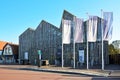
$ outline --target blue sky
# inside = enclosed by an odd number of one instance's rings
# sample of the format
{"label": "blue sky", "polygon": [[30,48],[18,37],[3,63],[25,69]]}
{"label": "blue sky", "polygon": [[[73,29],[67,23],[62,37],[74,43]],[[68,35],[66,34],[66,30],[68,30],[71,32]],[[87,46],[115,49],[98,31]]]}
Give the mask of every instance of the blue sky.
{"label": "blue sky", "polygon": [[112,11],[114,16],[113,29],[113,36],[111,40],[109,41],[111,42],[115,40],[120,40],[119,31],[120,33],[120,4],[119,6],[120,0],[0,0],[0,40],[7,41],[14,43],[18,43],[19,35],[25,31],[28,27],[30,27],[34,29],[36,29],[39,24],[43,19],[59,27],[62,15],[64,9],[70,12],[80,18],[88,19],[86,18],[88,18],[86,14],[88,12],[89,15],[94,15],[101,16],[101,9],[103,9],[103,11]]}

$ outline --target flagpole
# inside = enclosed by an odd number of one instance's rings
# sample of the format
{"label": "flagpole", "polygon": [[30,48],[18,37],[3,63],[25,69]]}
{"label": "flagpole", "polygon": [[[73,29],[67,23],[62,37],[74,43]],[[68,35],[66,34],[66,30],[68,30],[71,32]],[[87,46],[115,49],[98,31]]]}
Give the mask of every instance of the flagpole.
{"label": "flagpole", "polygon": [[63,22],[64,22],[62,18],[62,56],[61,54],[62,58],[62,69],[63,67]]}
{"label": "flagpole", "polygon": [[75,40],[73,44],[74,50],[74,69],[75,67]]}
{"label": "flagpole", "polygon": [[[87,69],[89,69],[89,59],[88,56],[90,55],[88,54],[88,22],[87,22],[86,30],[87,30]],[[90,17],[88,16],[88,13],[86,13],[88,17]],[[90,21],[88,20],[88,21]],[[89,18],[88,18],[89,19]]]}
{"label": "flagpole", "polygon": [[73,26],[74,24],[73,28],[74,29],[73,32],[74,30],[73,34],[74,36],[73,43],[73,52],[74,56],[73,54],[74,58],[74,69],[75,67],[75,26],[76,28],[75,21],[75,17],[74,15],[74,19],[73,23],[74,21]]}
{"label": "flagpole", "polygon": [[102,17],[101,21],[101,25],[102,37],[102,70],[104,70],[104,54],[103,47],[104,49],[103,42],[103,25],[102,27],[103,23],[102,25],[103,20],[102,22],[103,16],[103,10],[101,8],[101,19]]}

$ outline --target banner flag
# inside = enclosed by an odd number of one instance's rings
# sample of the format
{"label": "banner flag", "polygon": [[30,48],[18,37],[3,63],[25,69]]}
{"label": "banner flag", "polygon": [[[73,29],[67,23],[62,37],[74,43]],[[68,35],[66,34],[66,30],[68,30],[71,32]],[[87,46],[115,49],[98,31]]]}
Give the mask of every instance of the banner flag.
{"label": "banner flag", "polygon": [[75,26],[74,35],[74,39],[75,43],[82,43],[83,41],[83,20],[78,18],[75,18]]}
{"label": "banner flag", "polygon": [[87,28],[88,32],[87,33],[88,37],[87,37],[89,42],[95,42],[97,39],[97,26],[98,20],[97,16],[89,16],[89,17],[88,30]]}
{"label": "banner flag", "polygon": [[70,20],[63,20],[63,44],[70,44],[71,31],[71,25],[72,25]]}
{"label": "banner flag", "polygon": [[111,12],[103,12],[104,25],[103,26],[103,40],[110,40],[112,37],[113,25],[112,27],[113,19],[113,13]]}

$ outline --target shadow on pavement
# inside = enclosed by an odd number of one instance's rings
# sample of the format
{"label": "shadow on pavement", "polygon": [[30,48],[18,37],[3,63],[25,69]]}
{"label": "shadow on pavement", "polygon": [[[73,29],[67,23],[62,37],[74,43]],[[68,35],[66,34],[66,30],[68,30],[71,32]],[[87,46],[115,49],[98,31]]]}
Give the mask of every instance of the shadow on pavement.
{"label": "shadow on pavement", "polygon": [[120,80],[120,78],[116,78],[112,77],[114,78],[108,77],[94,77],[96,78],[92,78],[92,80]]}
{"label": "shadow on pavement", "polygon": [[106,65],[105,70],[120,70],[120,65],[110,64],[111,65]]}

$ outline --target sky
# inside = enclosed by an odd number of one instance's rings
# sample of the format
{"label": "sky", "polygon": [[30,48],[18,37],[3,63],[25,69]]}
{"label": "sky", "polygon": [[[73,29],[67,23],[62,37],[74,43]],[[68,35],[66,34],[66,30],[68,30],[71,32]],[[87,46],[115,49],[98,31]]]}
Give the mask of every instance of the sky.
{"label": "sky", "polygon": [[114,18],[113,25],[113,35],[111,40],[109,41],[110,43],[115,40],[120,40],[119,31],[120,33],[120,0],[0,0],[0,40],[5,41],[11,42],[17,44],[19,43],[19,35],[21,35],[26,29],[30,27],[34,29],[36,29],[39,24],[40,24],[41,20],[45,20],[50,23],[58,27],[60,26],[60,22],[62,17],[63,11],[66,10],[71,13],[78,17],[79,18],[88,19],[88,16],[85,14],[88,13],[89,15],[93,15],[101,17],[101,9],[104,11],[109,12],[113,12],[113,20]]}

